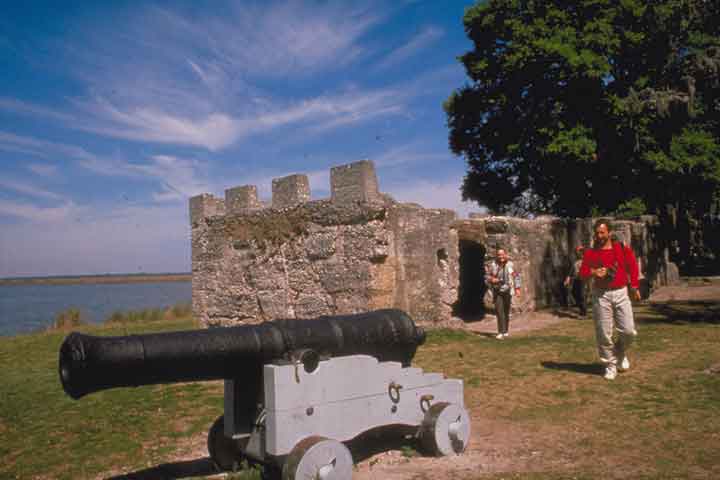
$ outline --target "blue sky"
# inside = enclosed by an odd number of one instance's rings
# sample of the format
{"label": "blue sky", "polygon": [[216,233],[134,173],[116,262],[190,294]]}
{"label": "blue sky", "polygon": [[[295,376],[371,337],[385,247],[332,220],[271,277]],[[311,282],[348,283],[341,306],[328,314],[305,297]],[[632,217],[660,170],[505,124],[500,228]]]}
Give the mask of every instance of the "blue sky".
{"label": "blue sky", "polygon": [[456,58],[472,47],[462,28],[462,15],[469,1],[223,1],[3,2],[0,11],[0,199],[0,276],[190,271],[188,198],[206,191],[222,197],[224,189],[247,184],[257,185],[261,199],[271,198],[271,179],[299,172],[309,174],[313,198],[329,197],[329,168],[367,158],[375,162],[381,190],[400,200],[456,210],[462,217],[478,206],[461,202],[459,189],[465,170],[464,160],[449,153],[443,101],[467,80]]}

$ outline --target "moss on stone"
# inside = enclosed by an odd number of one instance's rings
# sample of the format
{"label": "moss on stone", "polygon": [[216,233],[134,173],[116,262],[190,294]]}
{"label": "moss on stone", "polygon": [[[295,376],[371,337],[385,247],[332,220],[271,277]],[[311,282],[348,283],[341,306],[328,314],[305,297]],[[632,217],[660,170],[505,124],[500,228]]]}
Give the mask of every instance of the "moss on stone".
{"label": "moss on stone", "polygon": [[247,249],[255,247],[261,249],[269,247],[277,247],[292,239],[307,233],[310,221],[298,210],[272,215],[254,215],[237,217],[227,220],[225,226],[225,232],[230,243],[235,249]]}

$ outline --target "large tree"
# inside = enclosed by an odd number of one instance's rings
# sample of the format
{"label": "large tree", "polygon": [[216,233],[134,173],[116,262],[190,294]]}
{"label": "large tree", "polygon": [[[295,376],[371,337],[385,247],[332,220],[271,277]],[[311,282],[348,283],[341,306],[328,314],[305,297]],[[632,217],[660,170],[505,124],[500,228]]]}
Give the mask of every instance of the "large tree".
{"label": "large tree", "polygon": [[474,200],[494,211],[545,213],[574,216],[632,210],[662,213],[670,204],[679,212],[703,213],[717,200],[720,189],[720,15],[720,0],[577,0],[487,0],[467,9],[464,19],[465,30],[474,48],[461,57],[470,82],[452,93],[446,104],[451,151],[466,158],[468,169],[462,188],[464,198]]}

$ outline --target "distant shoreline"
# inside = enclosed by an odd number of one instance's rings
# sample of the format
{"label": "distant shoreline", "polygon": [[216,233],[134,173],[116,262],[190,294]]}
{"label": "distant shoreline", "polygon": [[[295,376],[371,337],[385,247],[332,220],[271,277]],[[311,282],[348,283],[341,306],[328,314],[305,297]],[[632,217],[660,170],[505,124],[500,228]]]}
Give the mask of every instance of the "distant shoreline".
{"label": "distant shoreline", "polygon": [[0,279],[0,286],[17,285],[54,285],[77,284],[111,284],[134,283],[148,283],[171,282],[191,281],[191,273],[163,273],[159,274],[117,274],[95,275],[62,276],[40,277],[14,278],[8,278]]}

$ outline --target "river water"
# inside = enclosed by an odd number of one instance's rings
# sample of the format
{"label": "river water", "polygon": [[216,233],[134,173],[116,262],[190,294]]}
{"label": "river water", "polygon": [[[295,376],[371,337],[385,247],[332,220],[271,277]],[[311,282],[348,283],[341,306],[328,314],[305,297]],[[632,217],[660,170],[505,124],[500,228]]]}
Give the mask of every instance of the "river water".
{"label": "river water", "polygon": [[115,311],[141,310],[148,308],[161,308],[191,301],[191,281],[175,282],[108,284],[31,285],[22,285],[0,286],[0,335],[5,336],[31,332],[43,329],[51,325],[58,313],[72,307],[79,308],[83,319],[91,323],[101,323]]}

